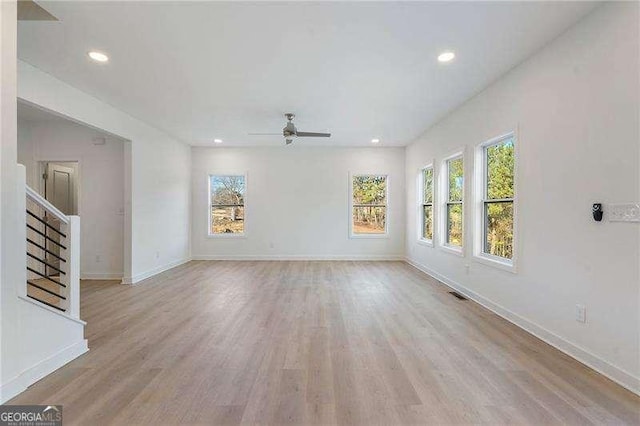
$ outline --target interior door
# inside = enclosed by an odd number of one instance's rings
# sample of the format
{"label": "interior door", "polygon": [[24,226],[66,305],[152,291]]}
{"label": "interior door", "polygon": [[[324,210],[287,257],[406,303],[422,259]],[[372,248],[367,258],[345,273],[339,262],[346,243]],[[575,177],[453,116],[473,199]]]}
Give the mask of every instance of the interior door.
{"label": "interior door", "polygon": [[[45,177],[45,198],[59,210],[66,215],[75,215],[75,193],[76,183],[75,168],[55,163],[47,163]],[[45,215],[46,221],[56,229],[60,229],[61,225],[58,219],[50,215]],[[55,241],[60,242],[62,237],[56,232],[45,227],[46,235]],[[55,254],[59,254],[60,248],[58,245],[47,240],[47,248]],[[59,259],[52,255],[47,254],[47,262],[59,269]],[[59,274],[54,268],[47,268],[47,275],[51,276],[55,276]]]}

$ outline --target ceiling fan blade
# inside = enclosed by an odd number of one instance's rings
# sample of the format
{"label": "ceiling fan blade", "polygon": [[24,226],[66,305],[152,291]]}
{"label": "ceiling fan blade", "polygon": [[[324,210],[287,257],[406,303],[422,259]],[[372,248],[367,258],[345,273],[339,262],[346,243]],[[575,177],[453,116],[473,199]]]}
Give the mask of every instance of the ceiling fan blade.
{"label": "ceiling fan blade", "polygon": [[58,19],[46,10],[39,5],[33,1],[29,0],[21,0],[17,2],[17,17],[19,21],[58,21]]}
{"label": "ceiling fan blade", "polygon": [[301,132],[299,131],[295,134],[299,137],[330,137],[331,135],[331,133],[327,133],[309,132]]}
{"label": "ceiling fan blade", "polygon": [[253,135],[276,136],[283,136],[283,134],[281,133],[248,133],[248,135]]}

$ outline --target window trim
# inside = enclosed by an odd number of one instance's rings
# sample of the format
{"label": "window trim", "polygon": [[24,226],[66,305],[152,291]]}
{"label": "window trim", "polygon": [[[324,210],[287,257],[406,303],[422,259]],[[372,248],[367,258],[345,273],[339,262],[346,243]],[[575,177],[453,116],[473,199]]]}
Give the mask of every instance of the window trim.
{"label": "window trim", "polygon": [[[390,211],[389,207],[390,203],[389,195],[390,177],[388,173],[359,173],[349,172],[348,191],[348,231],[350,239],[385,239],[389,238],[389,225]],[[385,229],[384,233],[360,234],[353,233],[353,178],[357,176],[384,176],[386,181],[385,192]]]}
{"label": "window trim", "polygon": [[[519,150],[519,141],[516,130],[508,132],[481,142],[476,145],[474,167],[474,227],[473,256],[474,260],[480,263],[499,269],[513,273],[517,273],[517,268],[518,246],[517,239],[518,219],[517,209],[518,201],[517,178]],[[487,179],[486,148],[500,143],[509,138],[514,139],[514,195],[511,202],[513,203],[513,254],[512,259],[507,259],[484,252],[485,238],[485,217],[484,211],[486,202],[496,202],[496,200],[487,200],[486,196],[487,184]]]}
{"label": "window trim", "polygon": [[[466,243],[468,238],[465,224],[466,218],[466,204],[465,199],[467,199],[467,164],[464,146],[445,157],[441,162],[439,177],[441,198],[439,201],[439,212],[440,219],[438,220],[439,226],[439,247],[447,252],[464,258]],[[447,206],[450,204],[461,204],[463,221],[462,226],[462,246],[451,245],[446,241],[448,233],[447,224],[448,226],[448,217]],[[462,157],[463,165],[463,178],[462,201],[458,202],[449,202],[449,190],[448,185],[449,181],[448,176],[449,171],[448,162]]]}
{"label": "window trim", "polygon": [[[242,173],[219,173],[211,172],[207,174],[207,200],[206,204],[207,208],[207,238],[220,239],[242,239],[247,237],[247,227],[248,223],[247,219],[248,215],[247,203],[248,181],[248,177],[246,172]],[[212,207],[211,196],[211,176],[242,176],[244,180],[245,191],[243,199],[244,216],[243,233],[211,233],[212,222],[211,207]]]}
{"label": "window trim", "polygon": [[[437,236],[437,200],[436,196],[437,192],[437,181],[435,161],[432,161],[419,169],[417,179],[417,243],[434,248]],[[424,207],[430,204],[425,202],[424,201],[424,171],[430,168],[432,169],[432,202],[430,203],[432,210],[432,224],[433,234],[431,239],[424,238],[423,234],[424,220]]]}

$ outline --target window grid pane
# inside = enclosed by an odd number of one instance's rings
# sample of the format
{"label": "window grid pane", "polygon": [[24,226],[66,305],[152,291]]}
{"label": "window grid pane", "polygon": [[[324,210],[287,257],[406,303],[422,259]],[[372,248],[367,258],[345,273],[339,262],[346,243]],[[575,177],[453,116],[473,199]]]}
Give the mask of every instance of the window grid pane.
{"label": "window grid pane", "polygon": [[360,175],[360,176],[353,176],[353,205],[386,205],[386,185],[387,177],[385,176]]}
{"label": "window grid pane", "polygon": [[448,187],[448,202],[462,201],[464,194],[464,178],[463,161],[462,157],[453,159],[447,161]]}
{"label": "window grid pane", "polygon": [[386,207],[374,206],[369,206],[365,207],[353,207],[353,230],[354,234],[384,234],[386,231]]}
{"label": "window grid pane", "polygon": [[212,213],[211,229],[211,233],[216,234],[244,233],[244,207],[240,206],[236,207],[230,207],[212,206],[211,215]]}
{"label": "window grid pane", "polygon": [[422,237],[427,240],[433,240],[433,204],[424,204],[423,207],[423,226]]}
{"label": "window grid pane", "polygon": [[485,194],[486,200],[505,199],[514,198],[514,146],[513,139],[509,138],[499,143],[492,145],[486,147],[484,151],[485,155],[484,162],[486,168],[485,173],[486,183]]}
{"label": "window grid pane", "polygon": [[484,252],[491,255],[512,260],[513,254],[513,201],[508,201],[504,202],[484,202],[484,231],[485,235],[484,242]]}
{"label": "window grid pane", "polygon": [[446,242],[449,245],[462,247],[463,241],[463,219],[462,202],[457,202],[455,203],[447,203],[446,210],[447,227]]}
{"label": "window grid pane", "polygon": [[423,204],[433,203],[433,169],[434,168],[430,167],[423,170]]}

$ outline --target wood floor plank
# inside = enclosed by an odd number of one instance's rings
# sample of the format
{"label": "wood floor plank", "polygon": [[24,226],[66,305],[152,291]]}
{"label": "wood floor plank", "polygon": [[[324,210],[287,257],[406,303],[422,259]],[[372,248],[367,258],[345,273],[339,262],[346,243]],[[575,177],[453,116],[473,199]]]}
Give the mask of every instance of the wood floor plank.
{"label": "wood floor plank", "polygon": [[640,398],[597,373],[471,301],[462,302],[448,294],[448,288],[402,262],[258,261],[192,261],[131,287],[111,281],[83,281],[81,285],[81,311],[91,351],[55,372],[12,400],[12,404],[62,404],[66,424],[190,424],[254,425],[259,424],[367,425],[412,424],[576,424],[640,424]]}

